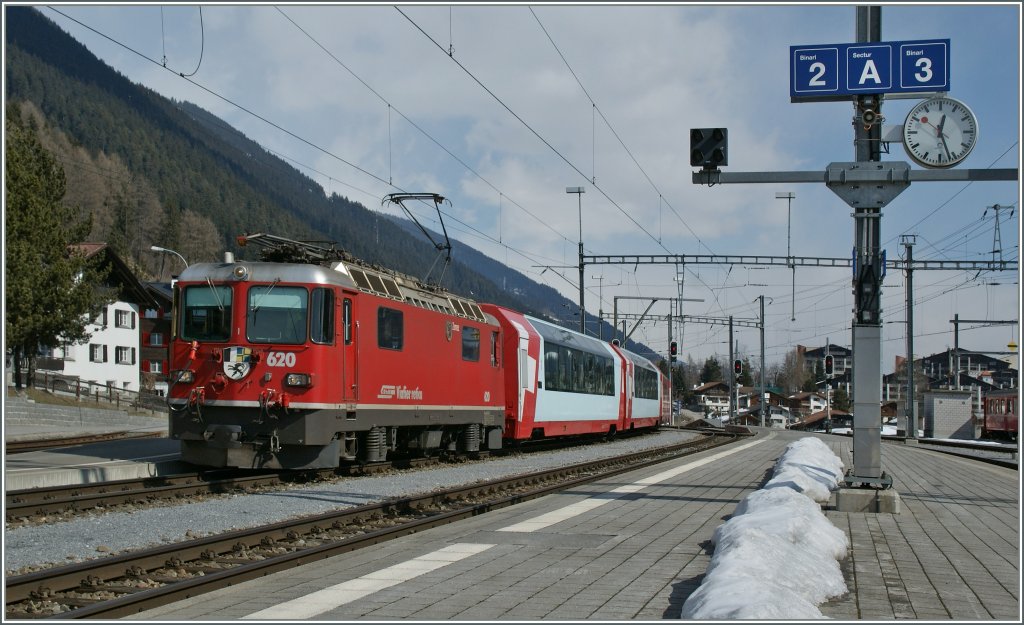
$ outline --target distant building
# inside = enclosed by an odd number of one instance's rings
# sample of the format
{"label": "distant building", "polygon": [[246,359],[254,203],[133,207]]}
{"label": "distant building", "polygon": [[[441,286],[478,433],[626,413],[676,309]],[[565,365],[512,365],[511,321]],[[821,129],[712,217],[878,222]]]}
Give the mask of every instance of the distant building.
{"label": "distant building", "polygon": [[[924,394],[929,391],[950,390],[965,390],[971,393],[971,406],[972,418],[976,421],[982,417],[982,396],[991,390],[1017,387],[1018,371],[1010,366],[1005,360],[982,353],[960,348],[937,353],[915,360],[916,394],[917,414],[922,415],[924,411]],[[902,417],[906,410],[907,377],[904,357],[897,356],[894,373],[883,375],[882,402],[896,402],[900,405],[898,414]]]}
{"label": "distant building", "polygon": [[[811,348],[801,345],[797,345],[797,353],[803,357],[805,373],[810,374],[820,373],[823,378],[815,380],[816,386],[824,393],[826,384],[831,384],[833,391],[842,388],[848,396],[852,396],[851,388],[852,384],[853,353],[851,349],[835,344],[830,344],[821,347]],[[824,378],[824,363],[826,355],[831,355],[833,359],[833,377],[829,379]]]}
{"label": "distant building", "polygon": [[110,269],[103,288],[113,289],[116,294],[116,300],[105,307],[86,329],[92,334],[87,343],[75,345],[69,344],[43,353],[37,360],[37,369],[57,372],[64,376],[106,387],[111,390],[126,390],[136,392],[140,390],[139,345],[140,310],[146,307],[159,307],[151,294],[119,256],[104,243],[83,243],[76,246],[89,257],[100,257],[100,263]]}
{"label": "distant building", "polygon": [[826,404],[826,400],[823,394],[819,394],[815,392],[803,392],[792,395],[788,399],[789,410],[800,419],[816,412],[825,410]]}
{"label": "distant building", "polygon": [[705,415],[720,417],[729,413],[729,385],[721,381],[716,381],[695,387],[693,391],[696,402],[703,411]]}
{"label": "distant building", "polygon": [[976,420],[972,415],[972,393],[968,391],[944,390],[937,390],[924,393],[924,436],[930,438],[950,438],[972,440],[976,439],[976,426]]}
{"label": "distant building", "polygon": [[170,283],[146,283],[145,286],[152,297],[156,305],[143,307],[140,317],[140,358],[139,362],[140,376],[140,383],[143,390],[151,391],[160,396],[166,396],[168,388],[169,347],[171,331],[171,318],[172,292]]}

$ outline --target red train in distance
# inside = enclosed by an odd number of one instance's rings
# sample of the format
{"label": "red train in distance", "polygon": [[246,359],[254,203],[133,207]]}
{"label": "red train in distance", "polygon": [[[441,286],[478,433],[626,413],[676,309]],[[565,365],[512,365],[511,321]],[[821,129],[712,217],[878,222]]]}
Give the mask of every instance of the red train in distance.
{"label": "red train in distance", "polygon": [[987,438],[994,438],[1007,439],[1013,441],[1017,440],[1019,428],[1019,404],[1020,388],[1000,389],[988,391],[984,396],[983,402],[984,406],[983,436]]}
{"label": "red train in distance", "polygon": [[174,319],[170,345],[169,436],[181,441],[182,460],[202,466],[293,469],[334,467],[342,461],[379,461],[398,453],[476,452],[526,440],[570,435],[605,434],[656,426],[669,420],[668,380],[652,362],[619,347],[497,305],[479,304],[401,274],[358,261],[342,251],[261,234],[241,236],[238,242],[264,245],[263,260],[196,264],[183,271],[174,287]]}

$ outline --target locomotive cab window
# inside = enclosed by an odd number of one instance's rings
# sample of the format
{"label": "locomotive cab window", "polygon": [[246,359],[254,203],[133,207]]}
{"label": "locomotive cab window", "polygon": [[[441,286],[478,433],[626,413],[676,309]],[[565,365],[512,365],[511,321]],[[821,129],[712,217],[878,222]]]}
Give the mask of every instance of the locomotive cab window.
{"label": "locomotive cab window", "polygon": [[312,342],[320,344],[334,344],[334,292],[326,288],[314,288],[311,295],[310,314],[310,337]]}
{"label": "locomotive cab window", "polygon": [[267,285],[257,285],[250,288],[248,294],[246,333],[249,341],[255,343],[269,343],[300,344],[306,341],[307,309],[307,293],[304,287],[282,287],[275,283]]}
{"label": "locomotive cab window", "polygon": [[381,306],[378,310],[378,346],[383,349],[400,350],[403,348],[404,336],[404,329],[403,314],[401,311]]}
{"label": "locomotive cab window", "polygon": [[231,321],[232,289],[227,286],[216,286],[209,284],[187,286],[184,290],[183,298],[184,302],[182,316],[181,337],[185,340],[216,341],[228,341],[231,337]]}
{"label": "locomotive cab window", "polygon": [[463,360],[478,362],[480,359],[480,329],[468,326],[463,326],[462,331],[462,356]]}

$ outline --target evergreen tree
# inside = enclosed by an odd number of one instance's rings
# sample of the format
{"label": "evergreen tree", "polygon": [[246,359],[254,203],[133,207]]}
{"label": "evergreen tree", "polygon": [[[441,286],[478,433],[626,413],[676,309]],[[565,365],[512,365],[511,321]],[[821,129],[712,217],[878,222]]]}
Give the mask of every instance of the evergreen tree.
{"label": "evergreen tree", "polygon": [[840,387],[832,390],[832,407],[838,410],[846,411],[850,411],[850,399],[844,387]]}
{"label": "evergreen tree", "polygon": [[77,343],[88,339],[87,325],[104,304],[99,287],[103,279],[95,264],[70,247],[87,235],[91,227],[90,220],[80,218],[77,208],[64,206],[65,180],[63,170],[39,142],[34,124],[23,122],[16,106],[12,104],[6,108],[6,183],[5,242],[6,254],[5,277],[6,311],[5,323],[6,339],[14,361],[16,385],[20,390],[22,362],[27,360],[30,378],[33,359],[40,347],[56,347],[63,343]]}
{"label": "evergreen tree", "polygon": [[701,380],[702,384],[723,380],[721,366],[716,357],[709,357],[706,360],[701,373]]}
{"label": "evergreen tree", "polygon": [[744,358],[742,371],[738,379],[738,385],[748,387],[753,386],[753,379],[751,365],[749,358]]}

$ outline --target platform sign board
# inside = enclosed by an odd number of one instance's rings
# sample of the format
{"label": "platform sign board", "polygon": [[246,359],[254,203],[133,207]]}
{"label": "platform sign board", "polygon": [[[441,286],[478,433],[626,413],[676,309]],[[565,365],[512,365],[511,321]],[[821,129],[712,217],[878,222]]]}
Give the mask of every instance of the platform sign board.
{"label": "platform sign board", "polygon": [[849,100],[856,95],[899,93],[928,93],[950,91],[950,39],[790,46],[791,102],[812,101]]}

